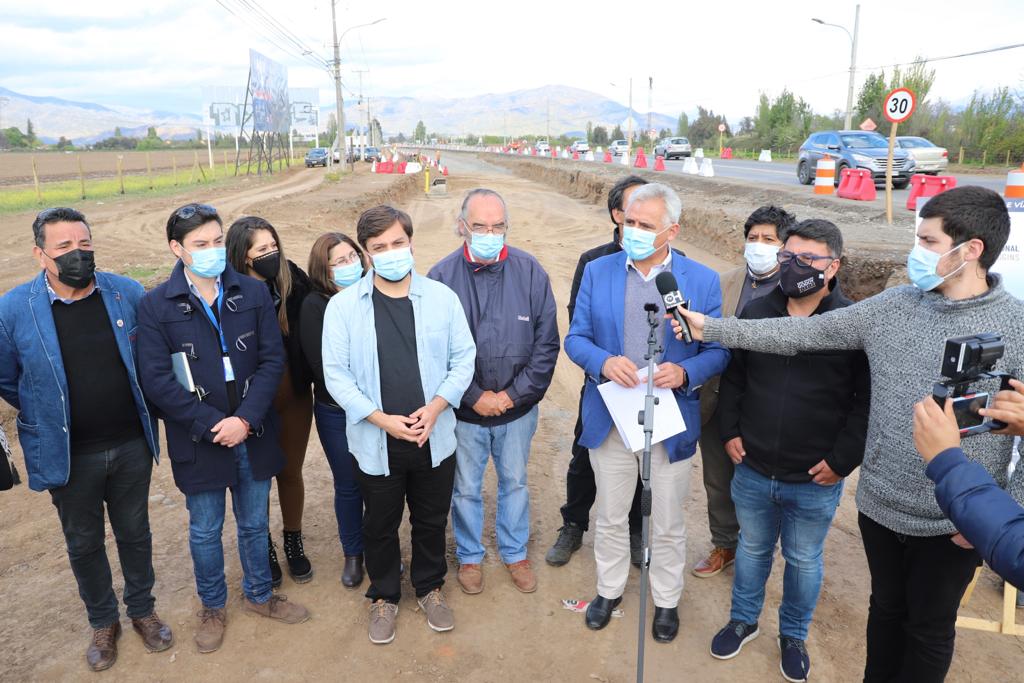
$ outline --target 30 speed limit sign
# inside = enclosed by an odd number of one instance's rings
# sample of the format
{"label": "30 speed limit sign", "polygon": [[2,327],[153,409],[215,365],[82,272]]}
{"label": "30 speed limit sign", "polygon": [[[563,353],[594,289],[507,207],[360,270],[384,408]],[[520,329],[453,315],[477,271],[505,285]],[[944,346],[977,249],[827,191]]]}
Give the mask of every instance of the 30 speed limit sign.
{"label": "30 speed limit sign", "polygon": [[889,93],[885,99],[883,107],[884,116],[890,121],[894,123],[901,123],[907,120],[913,113],[916,107],[916,96],[912,91],[906,88],[898,88]]}

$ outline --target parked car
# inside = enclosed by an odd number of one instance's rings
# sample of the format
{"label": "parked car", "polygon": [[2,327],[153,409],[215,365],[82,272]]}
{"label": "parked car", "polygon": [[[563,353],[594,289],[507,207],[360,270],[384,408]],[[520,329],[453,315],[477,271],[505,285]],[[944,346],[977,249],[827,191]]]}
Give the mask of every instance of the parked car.
{"label": "parked car", "polygon": [[915,162],[915,169],[917,173],[936,175],[946,170],[949,162],[947,149],[936,145],[925,138],[916,136],[896,136],[896,145],[900,148],[905,150]]}
{"label": "parked car", "polygon": [[[860,168],[871,171],[876,184],[884,184],[885,180],[888,149],[888,140],[876,132],[847,130],[843,131],[823,131],[814,133],[800,146],[797,168],[798,181],[805,185],[811,184],[816,174],[817,162],[827,154],[836,160],[836,184],[841,178],[842,169]],[[906,150],[897,148],[894,152],[892,174],[894,189],[905,189],[916,170],[915,163]]]}
{"label": "parked car", "polygon": [[577,153],[583,154],[590,151],[589,145],[587,141],[582,139],[580,139],[573,142],[570,147],[570,153]]}
{"label": "parked car", "polygon": [[620,156],[628,152],[629,146],[627,141],[623,139],[615,140],[611,142],[608,148],[611,153],[615,156]]}
{"label": "parked car", "polygon": [[381,157],[379,149],[375,147],[365,147],[363,154],[363,161],[368,162],[376,161],[379,162],[381,161]]}
{"label": "parked car", "polygon": [[316,147],[308,151],[305,156],[305,164],[307,168],[319,165],[326,167],[328,164],[328,148]]}
{"label": "parked car", "polygon": [[536,144],[536,148],[538,155],[550,155],[550,148],[548,140],[539,140]]}
{"label": "parked car", "polygon": [[661,156],[666,160],[670,160],[675,157],[689,157],[692,153],[691,145],[686,137],[672,137],[670,138],[665,138],[658,142],[654,149],[654,156]]}

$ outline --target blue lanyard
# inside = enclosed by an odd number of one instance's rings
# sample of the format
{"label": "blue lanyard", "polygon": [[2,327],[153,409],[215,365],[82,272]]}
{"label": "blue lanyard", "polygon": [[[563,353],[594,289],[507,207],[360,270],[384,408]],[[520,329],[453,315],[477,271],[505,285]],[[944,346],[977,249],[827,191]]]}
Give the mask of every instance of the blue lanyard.
{"label": "blue lanyard", "polygon": [[[200,302],[207,317],[216,330],[219,337],[223,355],[228,355],[228,348],[226,344],[221,325],[217,318],[213,313],[212,309],[203,297],[198,297]],[[218,312],[223,316],[223,289],[218,294],[216,301]]]}

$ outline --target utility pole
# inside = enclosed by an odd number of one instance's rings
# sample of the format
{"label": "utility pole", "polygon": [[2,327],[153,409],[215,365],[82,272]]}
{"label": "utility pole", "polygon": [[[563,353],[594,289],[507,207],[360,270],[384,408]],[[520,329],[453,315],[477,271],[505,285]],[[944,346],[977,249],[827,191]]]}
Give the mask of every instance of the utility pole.
{"label": "utility pole", "polygon": [[338,38],[336,15],[336,6],[337,0],[331,0],[334,62],[334,74],[336,97],[336,114],[338,126],[337,132],[342,159],[350,159],[350,170],[354,170],[352,161],[347,152],[345,140],[345,127],[340,66],[340,46]]}
{"label": "utility pole", "polygon": [[653,124],[652,120],[653,100],[653,77],[649,77],[649,92],[648,103],[647,126],[647,134],[651,135],[652,126]]}
{"label": "utility pole", "polygon": [[632,79],[630,76],[629,83],[629,116],[627,126],[627,155],[631,157],[632,145],[633,114],[634,116],[632,101]]}
{"label": "utility pole", "polygon": [[[370,133],[369,119],[368,114],[368,109],[367,107],[366,127],[366,134],[360,137],[360,158],[365,157],[366,140]],[[362,73],[368,73],[368,70],[353,70],[353,73],[358,74],[359,86],[358,95],[360,108],[363,108],[363,100],[362,77]],[[362,128],[362,121],[358,127]]]}
{"label": "utility pole", "polygon": [[855,13],[855,20],[851,51],[850,74],[849,80],[847,106],[845,124],[847,130],[851,129],[852,123],[852,112],[855,82],[856,61],[856,57],[859,33],[859,17],[860,5],[857,3]]}
{"label": "utility pole", "polygon": [[550,96],[547,99],[547,111],[546,134],[546,140],[550,148]]}

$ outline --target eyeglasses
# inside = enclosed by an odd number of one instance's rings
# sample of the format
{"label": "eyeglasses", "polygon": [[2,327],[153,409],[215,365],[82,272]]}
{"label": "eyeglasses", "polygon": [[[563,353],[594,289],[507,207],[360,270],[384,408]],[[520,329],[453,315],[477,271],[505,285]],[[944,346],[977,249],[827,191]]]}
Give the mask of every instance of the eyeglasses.
{"label": "eyeglasses", "polygon": [[331,266],[348,265],[362,261],[359,252],[354,251],[347,255],[340,257],[334,262],[330,264]]}
{"label": "eyeglasses", "polygon": [[824,256],[808,253],[795,253],[787,250],[783,250],[777,253],[777,259],[779,264],[787,264],[795,258],[800,265],[807,266],[813,266],[815,262],[823,260],[828,261],[832,261],[839,260],[832,256]]}
{"label": "eyeglasses", "polygon": [[205,204],[188,204],[178,209],[175,213],[175,218],[183,220],[187,220],[198,214],[203,217],[211,218],[218,215],[217,210],[212,206]]}
{"label": "eyeglasses", "polygon": [[491,234],[502,235],[506,232],[508,228],[507,224],[503,222],[492,225],[478,224],[474,224],[470,225],[464,221],[463,221],[474,235],[478,235]]}

